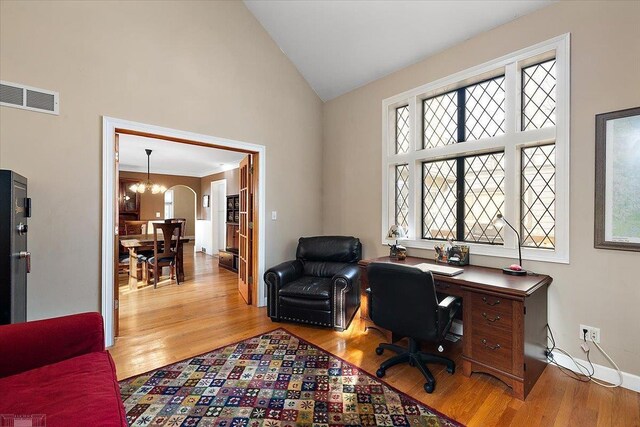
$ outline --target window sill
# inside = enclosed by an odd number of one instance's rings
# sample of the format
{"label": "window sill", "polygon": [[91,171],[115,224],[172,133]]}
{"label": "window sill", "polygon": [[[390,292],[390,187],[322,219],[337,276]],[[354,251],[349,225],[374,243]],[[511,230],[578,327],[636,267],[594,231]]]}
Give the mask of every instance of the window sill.
{"label": "window sill", "polygon": [[[505,258],[517,259],[518,255],[518,250],[516,246],[511,247],[505,246],[455,242],[457,244],[469,245],[471,256],[476,255],[491,256]],[[569,253],[563,254],[557,249],[553,250],[547,249],[536,249],[522,247],[522,260],[547,262],[565,264],[569,264]],[[433,240],[399,240],[397,244],[410,248],[433,250],[434,245],[446,243],[445,241]],[[386,245],[389,243],[384,237],[381,244]]]}

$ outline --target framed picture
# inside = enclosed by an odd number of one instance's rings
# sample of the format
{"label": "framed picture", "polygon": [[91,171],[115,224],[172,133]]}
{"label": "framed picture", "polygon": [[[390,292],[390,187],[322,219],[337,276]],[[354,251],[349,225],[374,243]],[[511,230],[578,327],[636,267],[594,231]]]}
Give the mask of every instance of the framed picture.
{"label": "framed picture", "polygon": [[208,195],[204,195],[203,198],[203,202],[202,206],[206,208],[208,208],[210,205],[210,196]]}
{"label": "framed picture", "polygon": [[596,115],[596,152],[595,211],[595,239],[594,244],[595,248],[640,251],[640,107]]}

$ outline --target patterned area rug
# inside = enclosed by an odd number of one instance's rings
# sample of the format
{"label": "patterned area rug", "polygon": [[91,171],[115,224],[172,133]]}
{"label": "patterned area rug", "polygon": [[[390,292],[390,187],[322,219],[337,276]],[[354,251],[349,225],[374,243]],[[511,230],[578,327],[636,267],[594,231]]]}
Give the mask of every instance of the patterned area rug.
{"label": "patterned area rug", "polygon": [[173,426],[268,427],[307,426],[317,427],[344,426],[456,426],[460,425],[356,367],[281,329],[277,330],[119,382],[129,424],[133,426]]}

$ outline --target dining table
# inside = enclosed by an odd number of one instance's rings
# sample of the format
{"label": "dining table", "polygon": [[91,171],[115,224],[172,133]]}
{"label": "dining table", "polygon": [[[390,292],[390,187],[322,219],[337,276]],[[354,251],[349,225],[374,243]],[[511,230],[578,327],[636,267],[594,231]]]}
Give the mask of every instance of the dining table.
{"label": "dining table", "polygon": [[[138,253],[145,251],[152,251],[154,246],[154,238],[153,234],[138,234],[134,235],[125,235],[119,236],[119,241],[121,246],[129,251],[129,284],[131,289],[137,289],[139,277],[138,276],[137,268],[133,267],[137,265],[138,261]],[[185,243],[195,240],[195,236],[181,236],[176,264],[177,264],[176,273],[180,282],[184,281],[184,277],[183,248]],[[158,238],[160,242],[162,233],[160,231]],[[176,240],[176,236],[173,236],[172,240]]]}

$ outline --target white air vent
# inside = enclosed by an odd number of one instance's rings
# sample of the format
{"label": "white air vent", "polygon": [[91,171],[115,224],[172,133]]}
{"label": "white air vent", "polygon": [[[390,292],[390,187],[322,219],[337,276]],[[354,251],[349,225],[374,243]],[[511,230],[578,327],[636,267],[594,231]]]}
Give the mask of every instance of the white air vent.
{"label": "white air vent", "polygon": [[0,81],[0,105],[28,110],[59,115],[59,96],[58,92],[51,91],[32,87],[20,84],[3,81]]}

